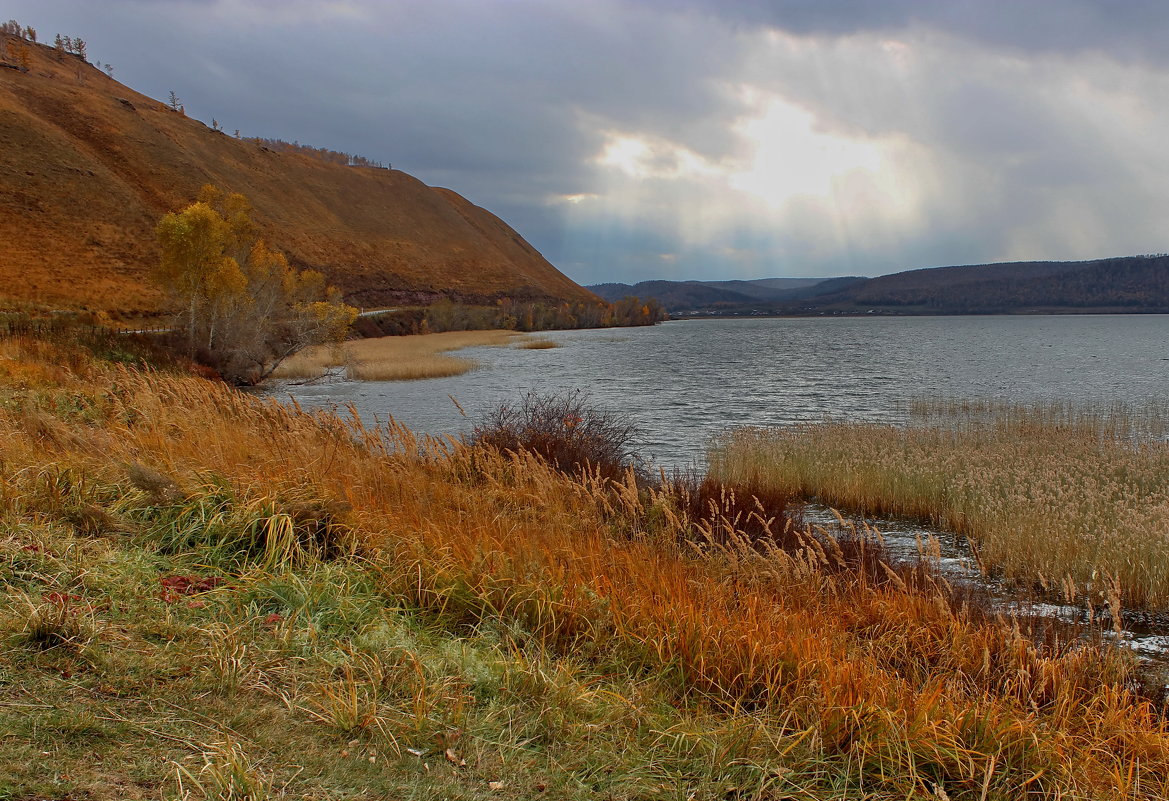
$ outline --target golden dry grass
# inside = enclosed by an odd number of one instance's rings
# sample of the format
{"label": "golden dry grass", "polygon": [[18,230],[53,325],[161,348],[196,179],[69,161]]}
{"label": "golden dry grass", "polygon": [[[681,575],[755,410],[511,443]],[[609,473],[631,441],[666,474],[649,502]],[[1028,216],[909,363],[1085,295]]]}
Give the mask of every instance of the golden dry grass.
{"label": "golden dry grass", "polygon": [[[747,712],[765,723],[748,736],[769,757],[765,787],[774,788],[793,770],[803,777],[795,798],[1162,799],[1169,795],[1169,729],[1157,710],[1132,691],[1132,665],[1118,652],[1090,645],[1040,647],[1008,621],[981,618],[949,603],[946,593],[877,584],[824,568],[835,562],[833,541],[809,539],[797,552],[763,552],[730,546],[700,554],[677,543],[684,524],[668,496],[635,487],[567,477],[524,455],[503,456],[460,445],[419,442],[402,428],[371,430],[325,413],[300,413],[202,380],[90,366],[67,393],[46,385],[41,393],[0,407],[0,456],[10,468],[0,499],[12,506],[30,489],[39,465],[56,464],[116,486],[130,463],[163,475],[196,501],[209,476],[230,489],[240,508],[270,508],[286,499],[311,499],[345,511],[341,520],[353,543],[375,566],[388,593],[457,625],[518,625],[546,652],[659,679],[678,689],[676,702],[734,718]],[[711,730],[681,724],[657,732],[662,750],[695,753],[707,748]],[[42,363],[45,354],[28,351],[25,360]]]}
{"label": "golden dry grass", "polygon": [[315,379],[324,376],[330,368],[345,365],[345,357],[341,345],[318,345],[303,349],[281,363],[271,377],[278,379]]}
{"label": "golden dry grass", "polygon": [[818,498],[822,503],[874,515],[917,517],[972,538],[983,564],[1012,578],[1038,582],[1074,600],[1079,595],[1098,605],[1118,593],[1125,607],[1157,607],[1169,603],[1169,443],[1152,435],[1164,429],[1165,410],[1156,406],[1094,410],[1058,405],[1031,407],[953,403],[918,406],[925,423],[907,426],[835,423],[784,429],[746,429],[731,433],[716,444],[711,454],[712,472],[726,480],[752,478],[778,490]]}
{"label": "golden dry grass", "polygon": [[393,336],[348,341],[339,345],[327,345],[308,348],[289,359],[279,367],[273,377],[289,379],[308,379],[320,377],[330,368],[344,366],[348,378],[372,381],[413,380],[459,375],[478,367],[476,361],[445,355],[449,352],[471,347],[491,346],[498,347],[507,346],[518,334],[512,331],[490,330],[486,331],[461,331],[405,336]]}

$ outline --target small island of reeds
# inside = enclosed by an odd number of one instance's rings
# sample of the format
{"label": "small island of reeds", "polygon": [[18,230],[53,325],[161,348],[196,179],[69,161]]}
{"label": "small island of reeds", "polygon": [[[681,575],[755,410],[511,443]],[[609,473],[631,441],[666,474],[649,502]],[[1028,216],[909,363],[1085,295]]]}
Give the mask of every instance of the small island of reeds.
{"label": "small island of reeds", "polygon": [[350,340],[342,343],[314,346],[303,350],[281,364],[274,374],[277,379],[318,379],[335,370],[349,379],[370,381],[416,380],[460,375],[476,368],[479,364],[474,360],[448,354],[453,351],[474,347],[505,347],[511,345],[527,349],[543,349],[557,346],[551,340],[531,337],[510,330],[471,330],[400,336],[389,336]]}

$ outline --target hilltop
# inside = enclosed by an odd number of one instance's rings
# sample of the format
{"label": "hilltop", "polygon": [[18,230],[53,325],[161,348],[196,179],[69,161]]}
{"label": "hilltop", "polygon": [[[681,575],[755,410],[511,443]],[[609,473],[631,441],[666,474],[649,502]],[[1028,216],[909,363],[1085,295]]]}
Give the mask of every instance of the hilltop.
{"label": "hilltop", "polygon": [[152,313],[160,308],[163,298],[145,279],[159,255],[152,230],[161,216],[190,202],[206,183],[248,196],[254,207],[253,218],[270,245],[284,252],[295,267],[319,270],[357,307],[429,302],[445,297],[460,302],[489,303],[502,297],[549,302],[591,302],[597,298],[557,270],[504,221],[448,189],[432,188],[401,170],[347,164],[311,155],[311,148],[277,149],[262,141],[236,138],[123,85],[72,52],[0,33],[0,224],[6,299],[127,314]]}

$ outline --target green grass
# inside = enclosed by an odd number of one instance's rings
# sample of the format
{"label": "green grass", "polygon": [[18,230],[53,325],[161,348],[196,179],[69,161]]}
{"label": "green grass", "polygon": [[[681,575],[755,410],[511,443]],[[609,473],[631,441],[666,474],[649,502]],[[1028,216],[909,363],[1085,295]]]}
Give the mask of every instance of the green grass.
{"label": "green grass", "polygon": [[[549,654],[527,630],[491,621],[469,628],[383,592],[378,568],[354,556],[273,563],[264,550],[225,549],[221,530],[199,541],[175,536],[176,521],[202,520],[209,531],[225,525],[206,510],[223,507],[222,488],[208,487],[180,504],[153,504],[141,489],[74,480],[58,508],[86,499],[107,514],[114,530],[96,533],[52,513],[37,521],[24,501],[0,517],[0,639],[0,798],[480,798],[723,798],[731,786],[745,792],[804,783],[781,753],[799,741],[768,730],[768,716],[715,716],[682,703],[668,682]],[[169,594],[162,580],[174,576],[221,579],[207,590]],[[60,487],[60,472],[31,477],[30,499]],[[241,541],[252,542],[248,522],[235,519]]]}

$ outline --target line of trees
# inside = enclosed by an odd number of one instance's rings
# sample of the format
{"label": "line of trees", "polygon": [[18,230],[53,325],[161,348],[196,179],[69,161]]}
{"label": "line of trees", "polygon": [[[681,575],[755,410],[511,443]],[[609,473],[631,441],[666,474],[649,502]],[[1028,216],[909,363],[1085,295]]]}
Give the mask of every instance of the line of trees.
{"label": "line of trees", "polygon": [[652,325],[669,317],[657,301],[652,299],[645,301],[631,297],[612,303],[597,302],[545,303],[504,298],[492,305],[472,305],[443,300],[425,307],[408,308],[360,318],[353,326],[357,334],[366,337],[435,333],[446,331],[500,329],[526,331],[554,330]]}
{"label": "line of trees", "polygon": [[[28,72],[31,67],[30,51],[27,43],[38,43],[38,35],[36,29],[31,26],[22,26],[18,21],[11,19],[5,22],[0,22],[0,60],[6,61],[11,58],[19,70]],[[57,33],[54,38],[54,47],[58,52],[75,56],[83,62],[88,62],[87,46],[85,41],[80,37],[63,36]],[[98,62],[97,66],[105,71],[109,77],[113,78],[113,65]],[[78,64],[78,81],[84,83],[82,65]],[[15,48],[9,49],[9,38],[14,38],[18,40]]]}
{"label": "line of trees", "polygon": [[[33,43],[38,43],[38,35],[36,29],[31,26],[22,26],[17,20],[11,19],[5,22],[0,22],[0,34],[16,38]],[[62,36],[61,34],[56,34],[54,40],[54,48],[87,60],[87,46],[85,41],[79,37]]]}
{"label": "line of trees", "polygon": [[285,359],[306,346],[344,339],[358,311],[342,302],[339,291],[328,285],[317,271],[293,269],[284,255],[268,247],[252,222],[250,204],[242,194],[224,194],[212,185],[205,185],[194,204],[164,216],[155,230],[163,254],[154,276],[177,308],[175,335],[181,339],[189,355],[217,370],[226,381],[242,385],[260,384]]}
{"label": "line of trees", "polygon": [[298,142],[289,142],[276,138],[246,137],[244,141],[249,141],[277,152],[294,153],[311,157],[325,162],[347,166],[382,168],[389,169],[391,165],[361,156],[329,149],[303,145]]}
{"label": "line of trees", "polygon": [[0,23],[0,34],[19,38],[26,41],[37,42],[37,33],[35,29],[30,26],[23,26],[13,18],[5,22]]}
{"label": "line of trees", "polygon": [[55,48],[62,51],[79,57],[87,61],[86,42],[79,37],[62,36],[57,33],[54,43]]}

